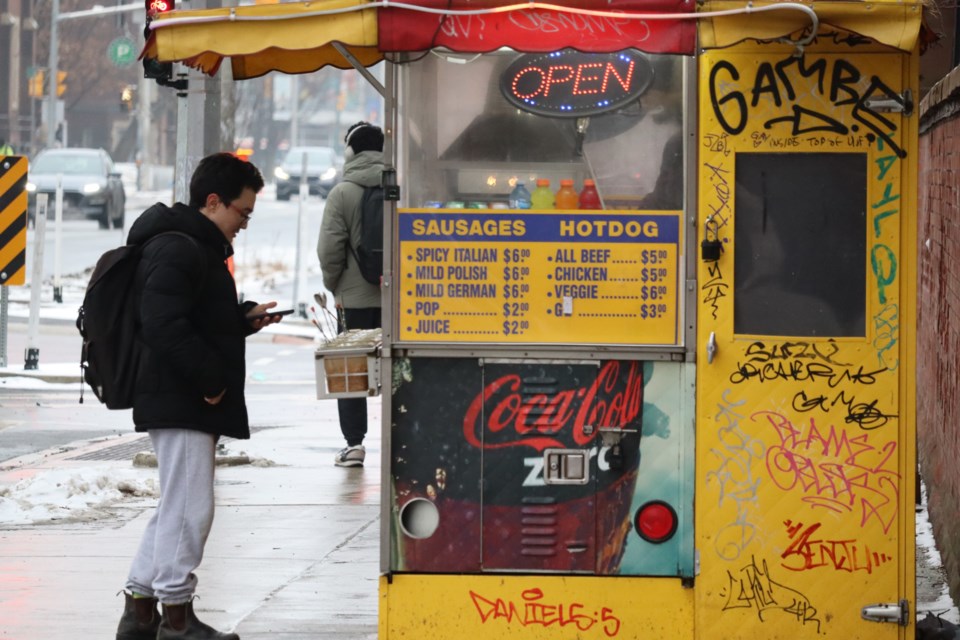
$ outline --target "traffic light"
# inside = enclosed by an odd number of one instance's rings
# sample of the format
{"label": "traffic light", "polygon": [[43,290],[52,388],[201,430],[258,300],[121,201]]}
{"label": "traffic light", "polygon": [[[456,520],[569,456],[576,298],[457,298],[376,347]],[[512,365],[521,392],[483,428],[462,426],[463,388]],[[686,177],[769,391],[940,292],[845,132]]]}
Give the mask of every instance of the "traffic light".
{"label": "traffic light", "polygon": [[32,77],[29,78],[28,83],[29,96],[35,98],[42,98],[45,94],[44,86],[45,76],[45,72],[42,70],[37,70]]}
{"label": "traffic light", "polygon": [[136,85],[127,85],[121,90],[120,101],[120,105],[121,111],[129,113],[134,110],[134,103],[136,92]]}
{"label": "traffic light", "polygon": [[175,0],[145,0],[145,5],[146,13],[148,21],[154,19],[157,15],[170,12],[175,10],[176,6]]}
{"label": "traffic light", "polygon": [[[28,90],[30,97],[39,98],[43,98],[47,93],[46,78],[46,74],[44,70],[37,70],[35,74],[28,79]],[[57,76],[57,84],[56,91],[57,97],[63,97],[67,89],[65,82],[67,77],[67,71],[58,71]]]}
{"label": "traffic light", "polygon": [[[157,80],[158,84],[165,85],[173,78],[173,63],[164,63],[155,59],[143,57],[144,78]],[[151,34],[149,27],[151,21],[159,15],[175,10],[176,6],[175,0],[145,0],[146,22],[144,29],[144,36],[147,41]]]}

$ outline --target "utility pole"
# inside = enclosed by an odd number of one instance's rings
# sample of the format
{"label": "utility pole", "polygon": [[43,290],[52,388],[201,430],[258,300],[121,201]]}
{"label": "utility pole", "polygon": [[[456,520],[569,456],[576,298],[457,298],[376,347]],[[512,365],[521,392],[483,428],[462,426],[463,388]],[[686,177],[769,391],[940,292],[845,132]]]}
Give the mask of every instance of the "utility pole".
{"label": "utility pole", "polygon": [[59,41],[58,28],[60,18],[60,0],[51,0],[51,17],[47,80],[48,84],[47,99],[47,148],[54,148],[57,119],[57,112],[58,56]]}
{"label": "utility pole", "polygon": [[[220,149],[225,150],[233,149],[236,138],[236,95],[235,84],[230,63],[226,61],[219,68],[222,115],[220,134]],[[224,0],[222,7],[237,7],[237,0]]]}
{"label": "utility pole", "polygon": [[299,99],[300,95],[299,82],[299,75],[293,75],[291,79],[291,101],[289,110],[290,118],[290,147],[299,146],[300,142],[299,127],[300,123],[299,108]]}
{"label": "utility pole", "polygon": [[[199,161],[207,155],[222,150],[220,146],[221,98],[221,78],[211,78],[194,69],[178,75],[187,80],[187,90],[178,92],[177,133],[177,145],[174,172],[174,197],[176,201],[185,202],[189,200],[188,187],[190,178]],[[216,7],[215,0],[200,0],[194,4],[194,8],[201,9]]]}
{"label": "utility pole", "polygon": [[20,100],[21,37],[21,30],[22,18],[8,12],[0,16],[0,25],[7,24],[11,27],[11,34],[9,52],[9,97],[7,109],[8,134],[7,141],[22,152],[23,146],[21,139],[20,114],[19,108]]}

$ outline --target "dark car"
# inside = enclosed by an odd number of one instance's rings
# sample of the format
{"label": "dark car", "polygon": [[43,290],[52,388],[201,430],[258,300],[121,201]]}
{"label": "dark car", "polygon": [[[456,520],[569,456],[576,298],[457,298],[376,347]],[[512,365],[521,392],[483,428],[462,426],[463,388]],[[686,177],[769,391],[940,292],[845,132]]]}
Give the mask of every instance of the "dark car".
{"label": "dark car", "polygon": [[101,228],[122,227],[124,218],[125,192],[120,173],[116,171],[112,160],[107,152],[101,149],[65,148],[43,150],[29,163],[27,190],[29,195],[29,218],[34,219],[37,194],[43,193],[48,194],[48,218],[52,218],[55,212],[55,197],[58,179],[62,181],[64,217],[79,215],[97,220]]}
{"label": "dark car", "polygon": [[306,175],[310,194],[325,197],[339,180],[339,171],[337,165],[337,158],[333,149],[329,147],[311,147],[292,147],[287,153],[282,162],[274,171],[276,182],[276,192],[278,200],[289,200],[291,195],[299,193],[304,154],[307,160]]}

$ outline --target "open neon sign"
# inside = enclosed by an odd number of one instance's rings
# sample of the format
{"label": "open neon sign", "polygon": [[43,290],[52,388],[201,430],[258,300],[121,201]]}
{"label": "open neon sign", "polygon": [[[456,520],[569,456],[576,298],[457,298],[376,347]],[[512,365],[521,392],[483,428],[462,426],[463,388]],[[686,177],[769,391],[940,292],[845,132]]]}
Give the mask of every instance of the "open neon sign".
{"label": "open neon sign", "polygon": [[607,54],[580,53],[571,49],[547,54],[524,55],[515,60],[500,76],[500,90],[507,100],[522,110],[541,115],[557,117],[580,117],[602,113],[620,108],[635,100],[646,91],[653,79],[653,69],[648,59],[639,52],[629,51]]}

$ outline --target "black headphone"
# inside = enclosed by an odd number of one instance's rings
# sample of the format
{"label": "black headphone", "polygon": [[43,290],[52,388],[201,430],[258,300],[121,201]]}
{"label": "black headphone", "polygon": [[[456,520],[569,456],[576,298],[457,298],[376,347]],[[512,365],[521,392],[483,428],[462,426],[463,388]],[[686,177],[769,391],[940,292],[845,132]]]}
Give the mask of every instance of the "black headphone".
{"label": "black headphone", "polygon": [[357,123],[350,127],[345,136],[344,141],[345,145],[348,146],[350,145],[350,140],[355,132],[365,127],[375,127],[370,122],[362,121]]}

